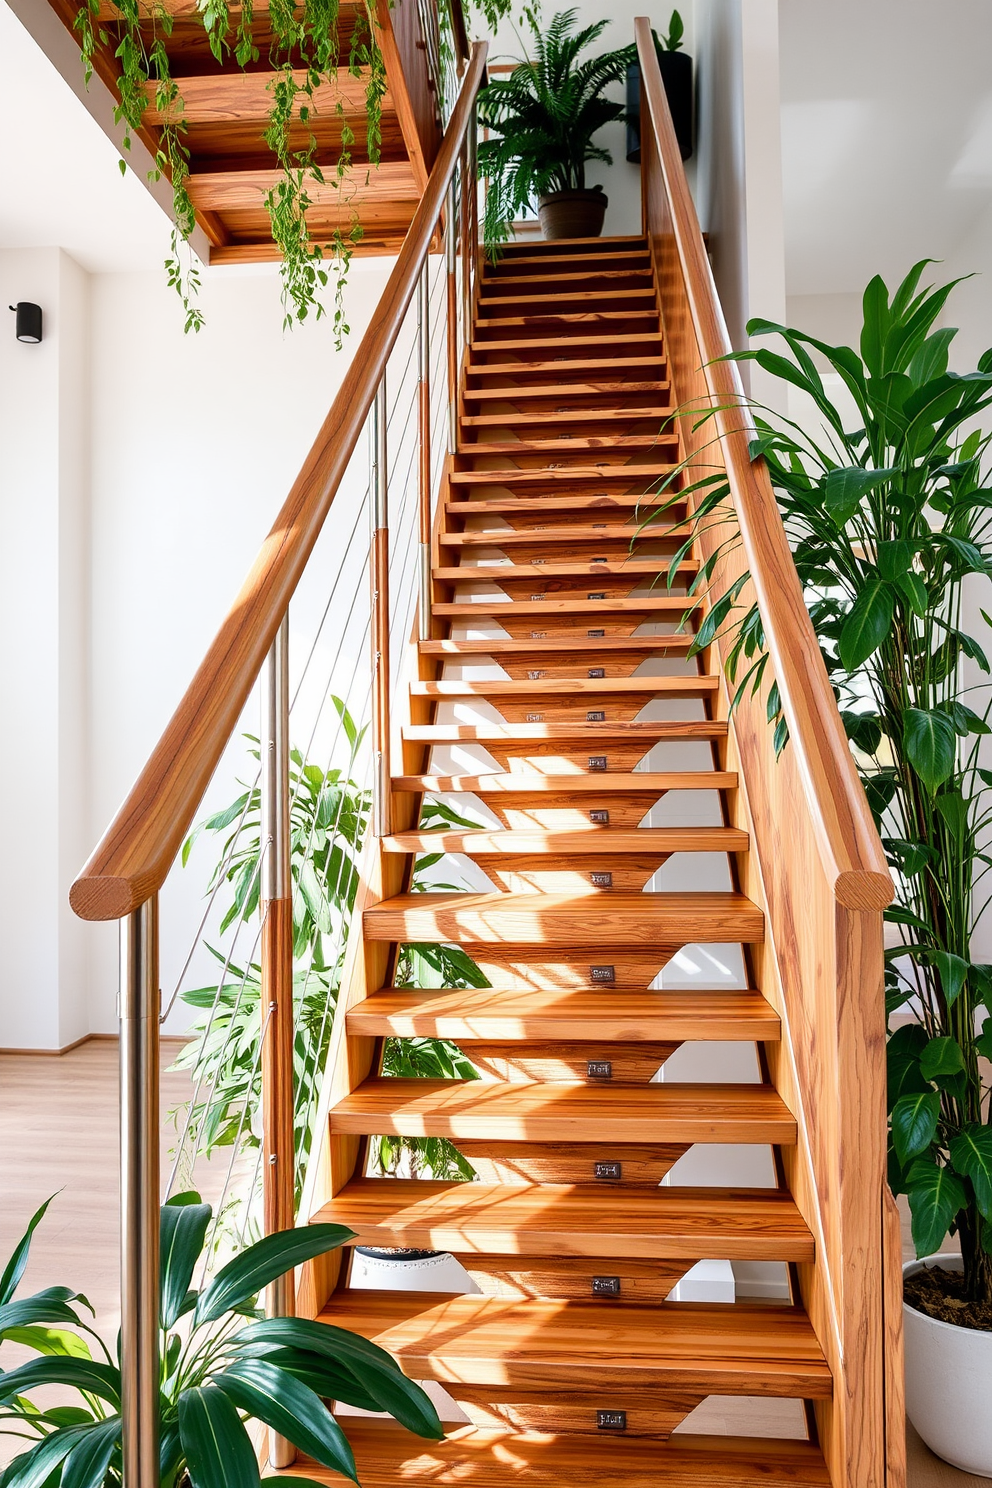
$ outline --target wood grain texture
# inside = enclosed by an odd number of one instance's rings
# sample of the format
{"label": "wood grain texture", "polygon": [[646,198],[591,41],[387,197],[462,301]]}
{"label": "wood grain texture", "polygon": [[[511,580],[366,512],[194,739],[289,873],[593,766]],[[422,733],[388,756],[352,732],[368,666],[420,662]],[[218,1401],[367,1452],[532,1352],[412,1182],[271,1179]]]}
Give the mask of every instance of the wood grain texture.
{"label": "wood grain texture", "polygon": [[362,920],[364,937],[397,942],[442,940],[465,944],[492,942],[515,945],[609,945],[612,941],[628,947],[700,942],[756,942],[763,936],[763,913],[741,893],[703,892],[614,895],[597,900],[594,911],[584,896],[453,893],[417,893],[397,896],[367,909]]}
{"label": "wood grain texture", "polygon": [[620,992],[519,989],[511,993],[490,988],[421,990],[392,988],[382,990],[350,1008],[346,1017],[352,1031],[375,1035],[446,1037],[462,1044],[485,1039],[578,1039],[594,1037],[608,1043],[614,1040],[745,1040],[778,1041],[780,1021],[765,999],[754,991]]}
{"label": "wood grain texture", "polygon": [[332,1134],[444,1135],[454,1138],[585,1143],[634,1142],[769,1142],[791,1145],[795,1137],[795,1121],[774,1089],[761,1086],[662,1084],[611,1089],[577,1084],[503,1084],[477,1081],[371,1078],[333,1105],[329,1114]]}
{"label": "wood grain texture", "polygon": [[[341,1422],[353,1447],[365,1488],[391,1488],[411,1483],[423,1488],[460,1488],[467,1483],[482,1488],[594,1488],[616,1481],[619,1445],[614,1434],[592,1439],[585,1436],[536,1434],[507,1436],[504,1430],[485,1431],[470,1427],[453,1430],[442,1443],[423,1443],[393,1423],[345,1418]],[[623,1441],[624,1488],[830,1488],[830,1480],[819,1449],[808,1442],[704,1436],[677,1435],[661,1450],[652,1439]],[[303,1457],[289,1471],[339,1488],[344,1479]]]}
{"label": "wood grain texture", "polygon": [[812,1260],[812,1238],[789,1196],[778,1192],[632,1187],[614,1192],[605,1205],[601,1186],[447,1184],[424,1180],[367,1179],[350,1182],[313,1219],[341,1224],[356,1230],[357,1243],[432,1248],[458,1253],[480,1251],[501,1254],[608,1257],[619,1254],[644,1259],[682,1257],[697,1259],[712,1241],[713,1230],[718,1227],[728,1258]]}
{"label": "wood grain texture", "polygon": [[380,378],[417,285],[484,71],[486,47],[477,44],[428,187],[420,202],[403,249],[331,409],[247,579],[170,722],[117,815],[71,889],[72,909],[84,919],[117,919],[134,910],[161,886],[189,829],[207,785],[231,735],[326,518],[341,479],[360,436]]}
{"label": "wood grain texture", "polygon": [[608,1312],[589,1303],[519,1303],[491,1298],[354,1292],[336,1294],[321,1320],[356,1331],[385,1348],[415,1377],[477,1384],[609,1389],[629,1387],[714,1393],[811,1397],[829,1396],[830,1376],[808,1321],[799,1309],[666,1303],[658,1307]]}
{"label": "wood grain texture", "polygon": [[684,851],[725,852],[747,850],[747,834],[734,828],[704,827],[645,828],[629,831],[598,828],[591,823],[588,830],[573,832],[493,832],[484,830],[467,832],[433,831],[397,834],[383,840],[383,850],[387,852],[424,853],[439,851],[447,853],[514,855],[518,854],[562,856],[600,854],[638,854],[655,851],[665,854]]}

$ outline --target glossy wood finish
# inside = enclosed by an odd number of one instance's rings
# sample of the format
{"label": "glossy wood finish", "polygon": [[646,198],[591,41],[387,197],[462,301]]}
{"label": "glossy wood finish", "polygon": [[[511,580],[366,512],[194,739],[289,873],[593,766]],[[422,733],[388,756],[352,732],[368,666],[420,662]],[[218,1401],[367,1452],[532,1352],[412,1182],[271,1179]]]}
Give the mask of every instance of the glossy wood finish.
{"label": "glossy wood finish", "polygon": [[700,892],[648,895],[611,895],[590,912],[589,906],[566,895],[414,893],[393,898],[364,912],[363,933],[368,939],[394,941],[453,941],[468,945],[490,942],[532,946],[621,944],[628,947],[727,941],[753,943],[761,938],[763,922],[760,911],[741,894]]}
{"label": "glossy wood finish", "polygon": [[357,1292],[339,1294],[327,1320],[350,1328],[391,1351],[411,1374],[457,1387],[458,1383],[611,1391],[627,1388],[756,1395],[764,1393],[809,1398],[829,1395],[830,1376],[807,1318],[797,1308],[672,1304],[608,1313],[590,1303],[514,1303],[492,1298]]}
{"label": "glossy wood finish", "polygon": [[372,1078],[335,1104],[330,1114],[331,1131],[354,1135],[377,1134],[449,1136],[453,1138],[582,1143],[599,1142],[729,1142],[793,1144],[796,1122],[776,1092],[765,1086],[664,1084],[619,1087],[540,1083],[514,1085],[492,1082]]}
{"label": "glossy wood finish", "polygon": [[69,893],[74,912],[86,919],[117,919],[136,908],[161,886],[192,823],[203,793],[233,731],[319,534],[364,425],[377,386],[417,284],[484,71],[486,48],[477,44],[427,191],[417,208],[410,231],[362,342],[300,473],[220,631],[131,792]]}
{"label": "glossy wood finish", "polygon": [[[346,1418],[342,1421],[354,1450],[365,1488],[392,1488],[409,1482],[423,1488],[460,1488],[466,1481],[483,1488],[507,1488],[510,1483],[526,1488],[598,1488],[617,1479],[619,1445],[615,1434],[604,1432],[600,1438],[537,1433],[507,1438],[503,1431],[462,1427],[440,1444],[420,1442],[393,1424]],[[819,1449],[806,1442],[679,1435],[661,1452],[653,1441],[623,1441],[624,1488],[798,1488],[831,1488]],[[344,1480],[303,1458],[290,1471],[336,1486]]]}
{"label": "glossy wood finish", "polygon": [[812,1239],[788,1195],[776,1192],[659,1188],[626,1188],[604,1205],[602,1188],[594,1186],[518,1186],[430,1182],[425,1180],[365,1179],[349,1184],[315,1217],[355,1229],[358,1243],[433,1248],[461,1254],[476,1251],[522,1255],[663,1258],[700,1258],[717,1226],[732,1258],[812,1260]]}
{"label": "glossy wood finish", "polygon": [[347,1015],[349,1030],[357,1034],[441,1037],[470,1044],[482,1039],[557,1040],[598,1038],[605,1042],[637,1042],[648,1039],[777,1041],[780,1029],[778,1017],[760,995],[750,991],[612,993],[607,1000],[598,992],[524,989],[511,993],[489,989],[393,989],[383,989],[350,1009]]}
{"label": "glossy wood finish", "polygon": [[[783,1159],[786,1179],[817,1239],[817,1262],[799,1268],[800,1289],[835,1379],[834,1400],[816,1407],[821,1443],[836,1488],[876,1488],[899,1481],[902,1444],[886,1426],[883,1377],[900,1366],[898,1338],[883,1326],[883,1253],[880,1216],[885,1182],[885,1094],[881,911],[893,895],[885,860],[854,766],[806,608],[765,466],[748,455],[750,423],[734,365],[721,360],[729,344],[676,144],[647,21],[636,22],[642,77],[642,186],[645,226],[656,261],[673,383],[678,403],[721,410],[698,431],[698,413],[681,419],[684,444],[712,470],[717,432],[743,543],[718,559],[714,581],[720,593],[747,567],[761,610],[771,663],[790,730],[790,746],[777,761],[765,717],[765,697],[747,698],[732,718],[727,763],[739,766],[742,784],[731,819],[751,832],[752,851],[742,862],[742,886],[767,910],[768,942],[755,956],[758,985],[783,1016],[783,1043],[768,1053],[771,1078],[800,1117],[800,1145]],[[711,532],[701,538],[700,558],[709,557],[718,538]]]}

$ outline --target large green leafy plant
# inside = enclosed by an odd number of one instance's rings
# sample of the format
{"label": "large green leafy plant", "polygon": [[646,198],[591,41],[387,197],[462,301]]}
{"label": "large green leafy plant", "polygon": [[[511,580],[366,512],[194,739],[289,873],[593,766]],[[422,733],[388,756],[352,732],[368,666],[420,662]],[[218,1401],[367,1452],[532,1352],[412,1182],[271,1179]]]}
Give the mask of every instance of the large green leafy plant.
{"label": "large green leafy plant", "polygon": [[[816,432],[774,416],[761,419],[751,455],[766,459],[815,629],[895,881],[897,902],[886,912],[900,939],[886,954],[886,990],[889,1015],[909,1010],[889,1035],[890,1183],[908,1195],[917,1254],[935,1252],[949,1229],[960,1237],[968,1298],[992,1302],[992,1130],[981,1059],[992,1057],[992,968],[974,961],[975,926],[988,899],[981,886],[992,864],[985,846],[992,823],[992,773],[983,766],[983,740],[989,733],[989,659],[976,633],[977,605],[964,606],[968,585],[983,584],[992,570],[992,491],[986,470],[990,436],[975,428],[975,419],[992,401],[992,351],[967,375],[948,370],[954,328],[933,329],[954,284],[919,290],[925,260],[916,265],[892,296],[877,276],[866,289],[860,353],[766,321],[751,321],[748,334],[780,336],[785,353],[760,348],[739,354],[806,394],[815,409]],[[716,595],[694,643],[698,652],[722,631],[736,700],[760,683],[768,661],[760,615],[746,597],[746,579]],[[738,542],[725,475],[720,470],[690,481],[696,535],[703,524],[731,522],[729,543]],[[845,417],[825,385],[813,355],[822,358],[843,385],[853,413]],[[767,713],[783,748],[788,734],[773,683]],[[712,562],[700,574],[703,587],[712,584]]]}
{"label": "large green leafy plant", "polygon": [[478,171],[486,180],[484,237],[491,246],[508,240],[514,218],[533,210],[534,198],[555,192],[584,189],[586,162],[612,163],[610,152],[592,139],[605,124],[624,118],[624,106],[602,96],[605,87],[625,77],[626,51],[607,53],[582,61],[579,56],[598,38],[609,23],[605,18],[576,32],[576,10],[558,12],[544,31],[535,9],[526,8],[524,15],[533,40],[533,60],[520,61],[506,79],[495,79],[479,92],[478,117],[490,134],[478,146]]}
{"label": "large green leafy plant", "polygon": [[[384,1350],[347,1330],[303,1318],[267,1319],[255,1309],[258,1292],[290,1269],[354,1238],[348,1228],[327,1224],[275,1233],[239,1253],[198,1289],[195,1285],[212,1212],[192,1193],[175,1197],[161,1212],[160,1353],[160,1488],[174,1488],[188,1479],[195,1488],[259,1488],[261,1477],[247,1422],[263,1422],[321,1464],[358,1482],[351,1446],[325,1403],[334,1399],[370,1411],[385,1411],[420,1436],[438,1440],[444,1433],[431,1401]],[[31,1347],[39,1356],[0,1375],[0,1431],[24,1437],[30,1444],[0,1475],[1,1488],[117,1488],[121,1480],[121,1363],[80,1315],[87,1299],[65,1287],[50,1287],[29,1297],[14,1298],[28,1259],[31,1238],[48,1205],[38,1209],[0,1278],[0,1338]],[[51,1384],[77,1391],[77,1404],[50,1407],[34,1403],[31,1392]],[[318,1488],[309,1480],[295,1476],[265,1478],[266,1484]]]}
{"label": "large green leafy plant", "polygon": [[[370,793],[353,778],[364,736],[341,699],[333,699],[350,752],[344,768],[323,769],[292,750],[290,774],[290,855],[293,890],[294,966],[294,1085],[298,1095],[294,1111],[297,1200],[312,1140],[316,1102],[307,1097],[319,1084],[328,1053],[344,953],[359,874],[358,859],[369,817]],[[189,1041],[173,1067],[191,1071],[196,1092],[184,1124],[184,1145],[206,1156],[222,1145],[257,1151],[260,1139],[256,1116],[261,1106],[261,967],[254,961],[242,967],[216,947],[207,947],[222,967],[221,982],[184,991],[181,998],[198,1012]],[[229,884],[232,896],[219,924],[221,934],[239,923],[250,923],[257,914],[260,894],[261,802],[258,786],[247,787],[229,806],[201,822],[184,844],[183,861],[188,862],[196,840],[204,832],[221,839],[219,859],[208,884],[208,893]],[[486,985],[478,966],[457,946],[413,944],[402,947],[395,975],[396,985],[425,987]],[[476,1078],[476,1070],[455,1046],[439,1039],[389,1039],[383,1050],[383,1074],[409,1078]],[[425,1171],[435,1178],[471,1178],[474,1172],[452,1143],[443,1138],[382,1138],[374,1144],[373,1159],[382,1172],[396,1173],[405,1160],[412,1173]],[[422,809],[421,828],[474,826],[441,802],[427,801]],[[431,853],[420,858],[412,888],[426,888],[424,876],[444,855]],[[257,759],[257,740],[248,739]]]}

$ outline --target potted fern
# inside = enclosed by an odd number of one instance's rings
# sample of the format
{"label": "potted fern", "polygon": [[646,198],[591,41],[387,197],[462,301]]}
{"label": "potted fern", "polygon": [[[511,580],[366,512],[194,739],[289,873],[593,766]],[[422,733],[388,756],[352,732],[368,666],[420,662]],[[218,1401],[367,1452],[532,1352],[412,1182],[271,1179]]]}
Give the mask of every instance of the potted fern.
{"label": "potted fern", "polygon": [[601,187],[586,188],[585,165],[592,160],[612,164],[610,152],[592,141],[603,126],[625,118],[624,106],[603,96],[606,87],[625,78],[626,51],[607,53],[580,61],[580,56],[596,41],[609,22],[604,19],[576,32],[576,10],[558,12],[544,33],[534,10],[524,12],[533,40],[534,60],[520,61],[506,78],[492,81],[478,95],[479,120],[490,133],[478,146],[479,175],[487,180],[484,235],[490,247],[510,239],[514,218],[531,212],[536,198],[543,235],[548,239],[600,236],[608,200]]}
{"label": "potted fern", "polygon": [[[954,328],[936,326],[955,284],[919,289],[926,260],[916,264],[892,295],[878,276],[867,286],[859,351],[761,320],[748,323],[749,336],[777,336],[784,354],[764,348],[738,353],[807,395],[810,413],[801,423],[760,416],[751,456],[766,459],[822,653],[895,881],[886,958],[890,1186],[908,1198],[917,1257],[904,1271],[908,1414],[931,1450],[967,1472],[992,1477],[992,1416],[987,1405],[992,1363],[992,1128],[987,1061],[992,1060],[992,967],[980,961],[975,927],[988,903],[992,782],[986,742],[992,731],[992,670],[985,630],[992,620],[976,599],[992,574],[991,438],[975,422],[992,403],[992,350],[963,376],[948,369]],[[698,650],[725,635],[728,674],[736,697],[761,684],[767,661],[760,615],[737,584],[725,594],[711,593],[710,613],[694,639]],[[694,526],[734,518],[724,473],[694,480]],[[767,713],[781,749],[789,737],[773,683]],[[845,391],[843,407],[832,394],[813,356],[825,362]]]}

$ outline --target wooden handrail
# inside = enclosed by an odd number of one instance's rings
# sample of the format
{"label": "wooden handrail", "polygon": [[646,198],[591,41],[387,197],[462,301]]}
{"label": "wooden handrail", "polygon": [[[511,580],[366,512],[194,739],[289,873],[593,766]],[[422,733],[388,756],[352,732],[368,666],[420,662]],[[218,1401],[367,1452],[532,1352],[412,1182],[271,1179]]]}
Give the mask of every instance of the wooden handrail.
{"label": "wooden handrail", "polygon": [[732,350],[667,105],[649,19],[634,20],[647,117],[655,139],[671,215],[673,232],[708,389],[741,535],[764,628],[767,648],[790,730],[790,745],[799,763],[825,869],[833,884],[838,903],[850,909],[883,909],[893,898],[891,877],[849,747],[803,595],[765,461],[750,459],[747,404],[736,363],[718,360]]}
{"label": "wooden handrail", "polygon": [[69,892],[73,912],[85,920],[119,919],[135,910],[161,887],[190,827],[210,779],[233,732],[312,551],[359,438],[378,385],[416,287],[474,111],[476,95],[485,73],[486,43],[475,43],[441,149],[389,280],[336,397],[295,482],[246,579],[176,711],[112,823]]}

